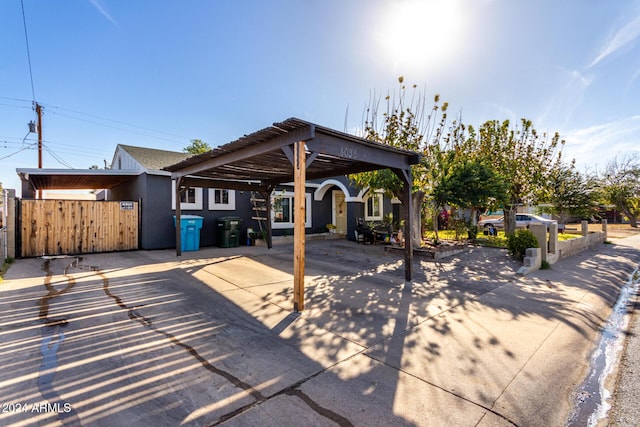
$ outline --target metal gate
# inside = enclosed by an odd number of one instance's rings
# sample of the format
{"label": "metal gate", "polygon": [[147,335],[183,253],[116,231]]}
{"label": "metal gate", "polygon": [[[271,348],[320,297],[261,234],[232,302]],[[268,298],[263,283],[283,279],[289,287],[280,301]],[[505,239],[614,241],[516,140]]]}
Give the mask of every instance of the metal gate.
{"label": "metal gate", "polygon": [[138,249],[138,235],[139,217],[138,202],[124,201],[48,200],[23,200],[19,201],[20,237],[21,257],[31,257],[47,255],[65,255],[130,250]]}

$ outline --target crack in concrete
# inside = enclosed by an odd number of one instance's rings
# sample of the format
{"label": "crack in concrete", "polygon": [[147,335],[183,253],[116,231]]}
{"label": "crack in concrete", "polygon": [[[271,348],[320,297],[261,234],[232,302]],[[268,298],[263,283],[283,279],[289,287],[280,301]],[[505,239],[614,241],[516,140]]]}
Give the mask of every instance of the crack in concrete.
{"label": "crack in concrete", "polygon": [[65,426],[82,426],[77,413],[70,404],[63,401],[53,386],[53,382],[58,365],[57,352],[65,337],[63,328],[67,326],[69,321],[65,318],[55,319],[49,319],[49,304],[51,300],[71,290],[75,284],[75,279],[68,275],[69,264],[64,269],[67,285],[61,290],[57,290],[51,283],[52,275],[50,260],[48,258],[42,265],[42,269],[45,273],[44,286],[48,293],[39,300],[39,318],[44,324],[42,331],[42,341],[40,349],[42,357],[37,383],[38,389],[43,398],[49,402],[51,408],[55,408],[59,419]]}
{"label": "crack in concrete", "polygon": [[109,289],[109,278],[97,268],[93,266],[92,270],[103,280],[103,291],[107,296],[115,301],[116,305],[122,309],[127,311],[130,319],[136,321],[145,327],[168,338],[172,343],[184,349],[202,365],[205,369],[226,379],[235,386],[247,392],[254,397],[255,401],[237,409],[220,417],[218,421],[211,425],[217,425],[238,415],[255,406],[265,402],[278,395],[285,394],[298,397],[311,409],[320,415],[337,423],[342,427],[349,427],[353,425],[348,419],[318,404],[297,388],[301,384],[311,378],[326,370],[323,370],[309,377],[270,396],[266,397],[250,385],[231,374],[214,366],[197,352],[194,348],[182,342],[169,332],[163,331],[153,326],[151,319],[142,316],[135,311],[139,306],[130,307],[125,304],[120,297],[112,293]]}
{"label": "crack in concrete", "polygon": [[172,334],[157,328],[152,325],[152,320],[138,314],[136,310],[139,306],[130,307],[125,304],[120,297],[110,292],[109,287],[109,280],[107,276],[98,269],[96,274],[103,280],[103,291],[109,298],[113,299],[120,308],[127,311],[128,317],[154,332],[163,336],[168,339],[173,344],[182,348],[199,362],[203,368],[226,379],[235,386],[247,392],[257,400],[261,400],[265,398],[260,392],[244,381],[228,372],[216,367],[198,353],[198,351],[191,346],[182,342]]}

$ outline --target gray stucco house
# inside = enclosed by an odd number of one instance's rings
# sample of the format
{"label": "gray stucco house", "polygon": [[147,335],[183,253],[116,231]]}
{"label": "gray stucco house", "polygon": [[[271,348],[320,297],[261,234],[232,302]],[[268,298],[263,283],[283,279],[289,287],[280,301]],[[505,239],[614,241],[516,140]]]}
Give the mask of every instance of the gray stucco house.
{"label": "gray stucco house", "polygon": [[[164,168],[188,158],[192,154],[125,145],[117,145],[111,165],[111,171],[123,170],[139,172],[136,176],[106,191],[103,197],[107,200],[131,200],[139,202],[141,223],[139,233],[140,249],[166,249],[175,247],[175,190],[171,175]],[[390,200],[378,191],[364,191],[351,186],[346,175],[333,178],[306,182],[307,217],[305,221],[306,234],[329,233],[328,224],[335,224],[335,232],[351,240],[355,239],[354,231],[359,219],[369,222],[380,222],[391,214],[395,218],[400,218],[400,204]],[[181,213],[187,215],[197,215],[204,218],[200,236],[200,247],[213,246],[218,243],[218,231],[217,222],[220,217],[236,216],[242,219],[240,243],[245,244],[247,236],[247,228],[258,230],[259,226],[254,209],[251,192],[208,188],[190,188],[182,194]],[[293,230],[292,203],[293,183],[278,186],[272,194],[272,213],[271,224],[274,236],[291,235]]]}

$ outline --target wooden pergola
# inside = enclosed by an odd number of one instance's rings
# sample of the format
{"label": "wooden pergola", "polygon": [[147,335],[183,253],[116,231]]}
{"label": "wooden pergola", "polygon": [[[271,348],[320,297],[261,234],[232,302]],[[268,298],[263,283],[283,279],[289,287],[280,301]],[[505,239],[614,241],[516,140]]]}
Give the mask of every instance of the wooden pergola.
{"label": "wooden pergola", "polygon": [[[307,179],[319,179],[381,169],[390,169],[402,180],[405,205],[405,279],[409,282],[412,278],[413,250],[411,240],[411,192],[412,184],[411,165],[419,163],[420,155],[414,152],[384,145],[295,118],[291,118],[202,154],[196,155],[164,169],[172,172],[172,179],[176,180],[176,200],[181,200],[180,193],[189,187],[219,188],[258,192],[268,202],[272,192],[278,184],[294,181],[294,311],[304,310],[305,224],[305,188]],[[181,257],[181,227],[176,226],[176,255]],[[268,234],[267,243],[271,249],[271,227],[269,219],[267,223]],[[180,203],[176,203],[176,223],[180,224]],[[272,215],[268,210],[267,219]]]}

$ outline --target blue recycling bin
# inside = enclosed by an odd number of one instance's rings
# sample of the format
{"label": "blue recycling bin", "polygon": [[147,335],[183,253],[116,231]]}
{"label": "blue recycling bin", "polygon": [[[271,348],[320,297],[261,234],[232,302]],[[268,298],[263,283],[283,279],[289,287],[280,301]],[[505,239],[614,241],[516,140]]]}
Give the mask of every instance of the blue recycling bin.
{"label": "blue recycling bin", "polygon": [[[200,233],[203,222],[203,217],[194,215],[181,215],[181,225],[180,223],[181,231],[181,251],[198,251],[200,242]],[[176,222],[176,216],[174,216],[174,226]]]}

